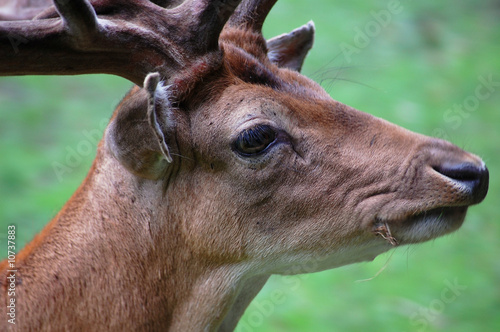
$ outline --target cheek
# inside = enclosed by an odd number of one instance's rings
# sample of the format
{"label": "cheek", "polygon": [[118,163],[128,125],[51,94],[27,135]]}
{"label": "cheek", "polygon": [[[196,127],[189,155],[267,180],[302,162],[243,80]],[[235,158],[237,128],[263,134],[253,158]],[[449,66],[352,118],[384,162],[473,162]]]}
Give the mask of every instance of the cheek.
{"label": "cheek", "polygon": [[268,191],[272,192],[280,182],[286,181],[287,178],[294,173],[293,168],[294,161],[296,154],[293,150],[288,142],[279,142],[274,145],[270,151],[262,155],[251,157],[244,157],[232,151],[232,155],[227,164],[227,176],[226,181],[239,189],[249,193],[255,192]]}
{"label": "cheek", "polygon": [[174,213],[173,218],[181,220],[180,229],[183,241],[187,242],[194,254],[204,256],[215,262],[232,262],[239,261],[245,257],[243,238],[248,232],[244,229],[242,216],[239,212],[242,199],[241,195],[237,196],[231,188],[218,178],[217,174],[209,173],[199,169],[188,176],[183,176],[183,181],[170,186],[171,194],[169,200],[176,202],[176,206],[169,208],[169,213]]}

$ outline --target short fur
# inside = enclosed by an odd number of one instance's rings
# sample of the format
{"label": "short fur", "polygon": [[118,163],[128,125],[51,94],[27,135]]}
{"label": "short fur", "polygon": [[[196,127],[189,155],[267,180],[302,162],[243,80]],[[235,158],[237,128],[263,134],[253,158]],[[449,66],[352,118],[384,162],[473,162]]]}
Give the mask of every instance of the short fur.
{"label": "short fur", "polygon": [[[158,139],[147,117],[148,92],[135,86],[115,110],[88,175],[80,187],[60,212],[34,240],[16,256],[17,325],[7,324],[5,304],[0,308],[0,329],[26,331],[97,330],[116,331],[230,331],[271,274],[290,274],[313,271],[299,266],[314,266],[314,272],[371,259],[394,246],[420,242],[457,230],[462,223],[468,206],[480,202],[487,193],[487,173],[482,160],[447,142],[416,134],[335,101],[317,84],[280,62],[269,60],[267,45],[259,30],[228,25],[219,38],[220,52],[200,58],[165,82],[169,102],[158,101],[156,125],[160,127],[173,160],[170,164],[163,158]],[[245,156],[234,150],[234,142],[242,131],[258,124],[265,124],[275,129],[277,140],[265,152],[254,156]],[[7,260],[0,263],[1,303],[7,302]],[[303,51],[295,55],[286,45],[275,50],[302,67]],[[452,165],[467,165],[467,178],[477,177],[474,187],[461,179],[460,167]]]}

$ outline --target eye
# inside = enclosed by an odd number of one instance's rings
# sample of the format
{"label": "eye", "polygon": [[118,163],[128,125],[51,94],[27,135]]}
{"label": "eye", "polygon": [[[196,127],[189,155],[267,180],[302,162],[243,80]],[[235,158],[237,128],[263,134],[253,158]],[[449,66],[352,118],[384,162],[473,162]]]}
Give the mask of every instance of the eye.
{"label": "eye", "polygon": [[246,156],[255,155],[265,151],[276,139],[276,134],[275,130],[271,127],[267,125],[260,125],[247,129],[241,132],[233,144],[233,149],[242,155]]}

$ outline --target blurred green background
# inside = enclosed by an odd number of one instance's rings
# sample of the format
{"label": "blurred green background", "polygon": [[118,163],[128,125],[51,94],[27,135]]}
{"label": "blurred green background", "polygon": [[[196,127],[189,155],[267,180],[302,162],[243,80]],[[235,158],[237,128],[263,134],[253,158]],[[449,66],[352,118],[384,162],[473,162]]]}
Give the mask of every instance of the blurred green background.
{"label": "blurred green background", "polygon": [[[456,233],[418,246],[404,247],[378,257],[374,262],[358,264],[320,273],[283,277],[274,275],[240,320],[239,331],[500,331],[500,228],[498,207],[500,202],[500,49],[500,1],[360,1],[314,1],[280,0],[268,18],[264,32],[267,38],[286,32],[313,19],[318,30],[315,45],[304,66],[303,73],[321,83],[334,99],[421,133],[445,138],[483,158],[490,169],[490,193],[481,205],[471,208],[465,225]],[[16,77],[0,78],[0,257],[5,257],[7,224],[17,225],[17,245],[20,249],[56,214],[84,178],[94,157],[97,140],[116,105],[131,85],[123,79],[109,76],[96,75],[73,77]]]}

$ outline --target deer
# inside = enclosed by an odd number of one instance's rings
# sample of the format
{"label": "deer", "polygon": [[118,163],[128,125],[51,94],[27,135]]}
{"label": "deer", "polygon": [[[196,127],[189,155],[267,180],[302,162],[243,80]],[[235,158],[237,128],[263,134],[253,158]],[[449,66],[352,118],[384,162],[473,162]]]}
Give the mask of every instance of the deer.
{"label": "deer", "polygon": [[[78,189],[60,211],[35,238],[16,254],[14,268],[5,260],[0,263],[1,331],[72,331],[83,330],[130,331],[233,331],[246,308],[272,274],[294,274],[294,267],[314,263],[314,272],[372,259],[394,247],[425,242],[459,229],[470,206],[480,203],[487,195],[489,176],[485,163],[477,156],[443,140],[418,134],[335,101],[320,85],[299,73],[313,42],[315,29],[312,21],[288,33],[266,40],[261,28],[276,0],[95,0],[53,0],[53,5],[28,7],[7,6],[0,24],[0,75],[72,75],[98,73],[122,76],[135,84],[116,108],[99,144],[93,165]],[[15,304],[14,321],[11,315],[10,302]]]}

